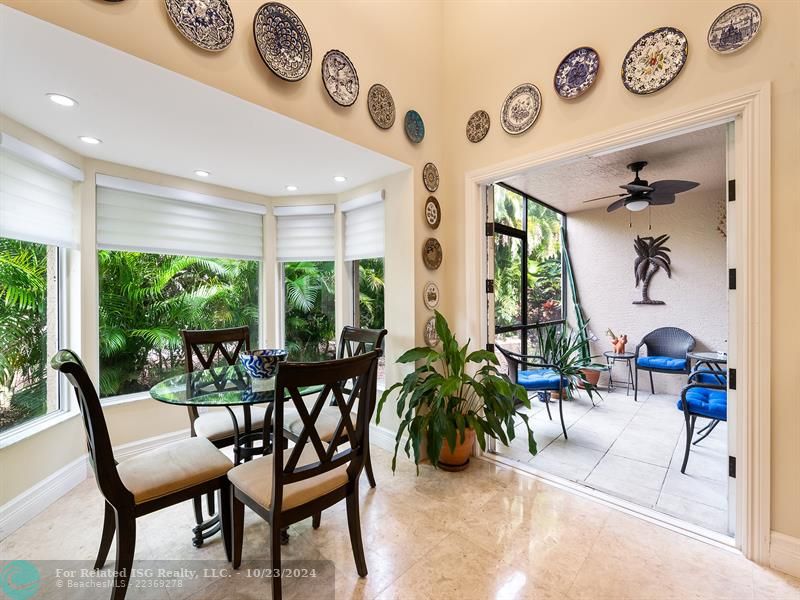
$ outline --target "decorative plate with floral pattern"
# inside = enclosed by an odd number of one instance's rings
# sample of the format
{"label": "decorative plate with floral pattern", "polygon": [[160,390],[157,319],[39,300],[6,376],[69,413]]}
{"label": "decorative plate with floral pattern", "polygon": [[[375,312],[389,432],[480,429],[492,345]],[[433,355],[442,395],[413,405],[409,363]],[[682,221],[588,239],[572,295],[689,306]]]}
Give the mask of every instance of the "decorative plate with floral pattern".
{"label": "decorative plate with floral pattern", "polygon": [[321,67],[323,84],[330,97],[339,105],[348,107],[355,103],[359,93],[359,80],[355,67],[345,53],[335,49],[327,52],[323,58]]}
{"label": "decorative plate with floral pattern", "polygon": [[560,63],[555,73],[554,80],[554,87],[559,96],[566,99],[577,98],[586,92],[596,80],[600,64],[599,56],[595,50],[589,47],[580,47],[569,53]]}
{"label": "decorative plate with floral pattern", "polygon": [[423,182],[426,188],[430,192],[436,192],[439,186],[439,182],[440,182],[438,169],[433,163],[429,162],[424,165],[423,172]]}
{"label": "decorative plate with floral pattern", "polygon": [[712,24],[707,34],[708,44],[712,50],[721,54],[728,54],[738,51],[751,42],[759,31],[762,18],[760,9],[755,5],[748,3],[742,3],[729,8],[719,15]]}
{"label": "decorative plate with floral pattern", "polygon": [[427,346],[433,348],[439,344],[440,340],[436,331],[435,322],[436,321],[435,317],[430,317],[427,321],[425,325],[424,334],[424,340]]}
{"label": "decorative plate with floral pattern", "polygon": [[386,87],[381,84],[375,84],[368,90],[367,101],[368,111],[374,123],[382,129],[387,129],[391,128],[395,121],[395,106],[392,95]]}
{"label": "decorative plate with floral pattern", "polygon": [[261,58],[274,74],[287,81],[298,81],[304,78],[310,70],[312,59],[312,46],[307,30],[297,14],[285,5],[277,2],[269,2],[262,5],[256,12],[253,23],[254,39]]}
{"label": "decorative plate with floral pattern", "polygon": [[439,242],[434,238],[428,238],[425,242],[423,248],[423,262],[428,269],[435,270],[441,266],[443,255],[442,248]]}
{"label": "decorative plate with floral pattern", "polygon": [[534,124],[540,112],[542,101],[540,91],[534,84],[524,83],[516,87],[509,93],[504,102],[501,111],[501,125],[506,132],[513,135],[517,135],[525,132]]}
{"label": "decorative plate with floral pattern", "polygon": [[423,298],[425,306],[430,310],[434,310],[439,305],[440,297],[439,289],[436,283],[432,282],[427,282],[423,291]]}
{"label": "decorative plate with floral pattern", "polygon": [[635,94],[642,95],[653,93],[663,88],[673,81],[683,68],[688,57],[688,41],[685,35],[678,29],[671,27],[661,27],[642,36],[629,50],[622,64],[622,77],[623,83],[628,90]]}
{"label": "decorative plate with floral pattern", "polygon": [[234,19],[227,0],[164,0],[166,10],[172,22],[181,34],[198,47],[210,51],[220,51],[226,48],[234,38]]}
{"label": "decorative plate with floral pattern", "polygon": [[418,144],[424,139],[425,131],[424,123],[420,114],[414,110],[408,110],[405,116],[404,125],[405,132],[409,140],[413,143]]}
{"label": "decorative plate with floral pattern", "polygon": [[484,110],[476,110],[469,118],[466,127],[466,135],[468,140],[473,143],[477,143],[483,140],[486,136],[490,128],[490,116],[488,112]]}
{"label": "decorative plate with floral pattern", "polygon": [[426,221],[432,229],[436,229],[439,227],[441,220],[441,210],[437,199],[433,196],[429,196],[425,205],[425,213]]}

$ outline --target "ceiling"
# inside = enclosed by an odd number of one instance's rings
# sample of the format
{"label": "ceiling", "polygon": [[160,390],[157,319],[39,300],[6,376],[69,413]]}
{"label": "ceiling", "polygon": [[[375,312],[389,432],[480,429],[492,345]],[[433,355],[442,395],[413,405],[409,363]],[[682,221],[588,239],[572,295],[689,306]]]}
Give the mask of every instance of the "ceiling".
{"label": "ceiling", "polygon": [[666,179],[680,179],[701,183],[696,189],[677,195],[677,202],[687,202],[720,194],[725,190],[725,125],[720,125],[628,149],[593,157],[584,157],[572,162],[536,168],[503,180],[507,184],[567,213],[590,209],[605,208],[618,198],[613,198],[584,204],[585,200],[622,192],[618,187],[633,180],[634,174],[625,167],[635,161],[647,161],[648,165],[640,174],[641,178],[651,182]]}
{"label": "ceiling", "polygon": [[[84,156],[196,180],[195,169],[212,173],[202,181],[269,196],[287,196],[286,185],[297,185],[299,194],[328,194],[344,191],[407,168],[405,164],[112,48],[0,4],[0,112]],[[55,105],[45,95],[54,91],[78,100],[78,107],[68,108]],[[104,141],[96,146],[87,145],[77,138],[85,134]],[[345,183],[335,183],[332,177],[342,175],[348,179]]]}

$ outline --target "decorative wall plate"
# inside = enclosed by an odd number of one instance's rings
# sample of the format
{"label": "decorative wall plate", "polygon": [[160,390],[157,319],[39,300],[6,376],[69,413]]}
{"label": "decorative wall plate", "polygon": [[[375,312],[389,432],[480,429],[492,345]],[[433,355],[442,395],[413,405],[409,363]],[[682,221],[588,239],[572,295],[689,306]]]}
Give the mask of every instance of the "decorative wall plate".
{"label": "decorative wall plate", "polygon": [[566,99],[571,99],[579,97],[589,89],[596,79],[600,64],[599,55],[595,50],[589,47],[581,47],[572,51],[561,61],[554,75],[554,87],[559,96]]}
{"label": "decorative wall plate", "polygon": [[748,3],[742,3],[731,7],[721,13],[712,24],[708,32],[707,38],[710,48],[714,51],[721,54],[728,54],[738,51],[751,42],[759,31],[762,18],[760,9],[755,5]]}
{"label": "decorative wall plate", "polygon": [[642,95],[653,93],[665,87],[679,74],[686,62],[688,55],[688,41],[685,35],[678,29],[671,27],[660,27],[640,37],[627,53],[622,65],[622,77],[623,83],[628,90],[635,94]]}
{"label": "decorative wall plate", "polygon": [[469,118],[466,127],[466,135],[468,140],[473,143],[477,143],[483,140],[486,136],[490,128],[490,116],[488,112],[484,110],[476,110]]}
{"label": "decorative wall plate", "polygon": [[286,6],[277,2],[266,2],[256,12],[253,24],[254,37],[257,48],[262,59],[270,70],[279,77],[287,81],[298,81],[304,78],[310,70],[312,59],[312,46],[307,30],[296,13]]}
{"label": "decorative wall plate", "polygon": [[423,172],[423,182],[426,189],[430,192],[436,192],[439,186],[439,174],[438,169],[433,163],[429,162],[424,165]]}
{"label": "decorative wall plate", "polygon": [[423,291],[423,298],[425,306],[430,310],[434,310],[439,305],[440,297],[439,287],[433,282],[427,282]]}
{"label": "decorative wall plate", "polygon": [[411,142],[417,144],[423,140],[425,133],[424,123],[419,113],[414,110],[408,110],[405,116],[404,125],[406,135]]}
{"label": "decorative wall plate", "polygon": [[425,325],[424,334],[424,340],[427,346],[432,348],[438,345],[440,340],[436,331],[435,322],[435,317],[430,317],[427,321]]}
{"label": "decorative wall plate", "polygon": [[379,127],[383,129],[387,129],[391,128],[395,121],[395,106],[392,95],[386,87],[381,84],[375,84],[368,90],[367,101],[368,111],[374,123]]}
{"label": "decorative wall plate", "polygon": [[179,32],[191,42],[202,49],[210,51],[221,51],[229,45],[234,36],[234,19],[227,0],[164,0],[166,10],[172,22]]}
{"label": "decorative wall plate", "polygon": [[349,107],[356,101],[359,93],[359,82],[356,70],[352,62],[343,52],[334,49],[327,52],[323,58],[321,66],[323,84],[330,97],[339,105]]}
{"label": "decorative wall plate", "polygon": [[439,242],[434,238],[428,238],[425,242],[423,248],[423,262],[428,269],[435,270],[439,268],[442,262],[443,256],[442,248]]}
{"label": "decorative wall plate", "polygon": [[524,83],[516,87],[509,93],[504,102],[501,111],[501,125],[506,132],[513,135],[517,135],[525,132],[534,124],[540,112],[542,101],[540,91],[534,84]]}
{"label": "decorative wall plate", "polygon": [[425,213],[426,221],[432,229],[436,229],[439,227],[441,220],[441,210],[437,199],[433,196],[429,196],[425,205]]}

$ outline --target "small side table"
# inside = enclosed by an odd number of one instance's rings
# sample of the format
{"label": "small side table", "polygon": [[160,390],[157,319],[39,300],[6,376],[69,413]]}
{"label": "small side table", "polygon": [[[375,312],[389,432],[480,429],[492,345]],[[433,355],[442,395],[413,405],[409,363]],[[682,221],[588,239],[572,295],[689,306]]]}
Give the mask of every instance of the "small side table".
{"label": "small side table", "polygon": [[616,353],[612,351],[603,352],[609,369],[609,378],[608,391],[610,392],[614,389],[613,370],[613,365],[618,361],[625,361],[627,368],[627,377],[625,382],[626,388],[626,396],[628,395],[630,390],[633,386],[633,371],[631,361],[635,358],[635,354],[630,352],[620,353]]}

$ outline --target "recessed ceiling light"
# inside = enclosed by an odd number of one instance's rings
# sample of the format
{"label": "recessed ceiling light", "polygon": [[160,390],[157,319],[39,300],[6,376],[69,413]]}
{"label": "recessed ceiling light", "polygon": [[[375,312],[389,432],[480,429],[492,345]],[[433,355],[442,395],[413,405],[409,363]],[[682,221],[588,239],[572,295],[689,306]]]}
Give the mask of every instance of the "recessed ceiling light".
{"label": "recessed ceiling light", "polygon": [[205,177],[209,177],[210,173],[208,171],[202,170],[195,170],[194,172],[197,176],[205,178]]}
{"label": "recessed ceiling light", "polygon": [[87,144],[96,145],[101,143],[101,140],[97,138],[90,136],[80,136],[80,140]]}
{"label": "recessed ceiling light", "polygon": [[339,175],[333,177],[334,181],[340,183],[346,182],[346,177]]}
{"label": "recessed ceiling light", "polygon": [[67,96],[61,94],[55,93],[48,93],[47,95],[50,100],[55,103],[61,106],[68,107],[73,107],[79,104],[75,100]]}
{"label": "recessed ceiling light", "polygon": [[298,190],[298,187],[294,185],[287,185],[286,188],[287,191],[292,192],[293,192]]}

